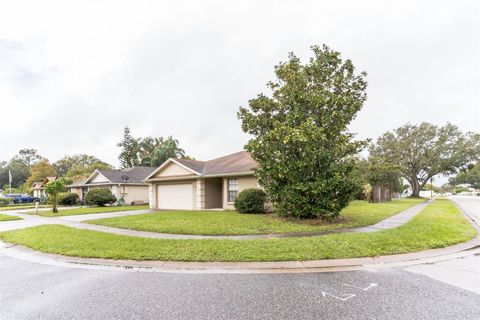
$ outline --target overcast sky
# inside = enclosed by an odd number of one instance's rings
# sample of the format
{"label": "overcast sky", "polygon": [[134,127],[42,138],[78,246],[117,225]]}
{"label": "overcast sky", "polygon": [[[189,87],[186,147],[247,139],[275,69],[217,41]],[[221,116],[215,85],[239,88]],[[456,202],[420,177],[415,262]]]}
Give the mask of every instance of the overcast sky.
{"label": "overcast sky", "polygon": [[8,160],[22,148],[34,148],[53,162],[66,155],[82,153],[90,154],[118,166],[116,143],[121,140],[123,127],[129,125],[134,136],[175,136],[189,155],[201,160],[206,160],[242,149],[247,137],[241,130],[235,113],[259,92],[267,92],[264,84],[273,78],[273,67],[292,51],[305,60],[310,54],[309,47],[314,44],[326,44],[352,60],[358,71],[368,71],[368,100],[350,129],[362,138],[375,137],[407,122],[427,121],[440,124],[450,121],[466,131],[480,131],[480,1],[218,1],[65,1],[15,1],[0,1],[0,160]]}

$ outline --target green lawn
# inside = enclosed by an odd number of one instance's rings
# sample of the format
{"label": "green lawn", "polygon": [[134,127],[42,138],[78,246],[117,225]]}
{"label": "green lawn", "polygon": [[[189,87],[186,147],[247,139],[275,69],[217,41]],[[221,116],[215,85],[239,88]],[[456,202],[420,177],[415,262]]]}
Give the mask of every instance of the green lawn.
{"label": "green lawn", "polygon": [[288,238],[245,240],[185,240],[151,239],[118,235],[54,225],[47,225],[0,233],[0,238],[5,241],[23,245],[44,252],[74,256],[98,258],[147,260],[204,261],[273,261],[348,258],[404,253],[448,246],[469,240],[476,235],[476,231],[453,204],[447,200],[437,200],[406,224],[398,228],[372,233],[347,233],[304,238]]}
{"label": "green lawn", "polygon": [[15,216],[4,214],[0,214],[0,222],[3,221],[20,220],[22,220],[22,218]]}
{"label": "green lawn", "polygon": [[[26,205],[20,204],[22,205],[13,205],[4,207],[0,207],[0,211],[17,210],[30,209],[34,209],[35,207],[35,205],[29,204],[24,204]],[[40,205],[39,208],[42,208],[51,207],[50,205]]]}
{"label": "green lawn", "polygon": [[[42,211],[38,211],[38,215],[46,217],[66,216],[73,215],[92,214],[99,213],[112,212],[125,211],[140,210],[149,209],[148,205],[143,206],[124,206],[102,207],[88,207],[84,208],[64,209],[60,208],[58,213],[54,213],[50,210]],[[26,214],[36,214],[34,210],[29,212],[23,212]]]}
{"label": "green lawn", "polygon": [[289,221],[273,215],[251,214],[242,214],[229,211],[174,211],[153,213],[131,216],[100,219],[85,221],[88,223],[120,228],[154,232],[181,234],[226,235],[264,234],[277,233],[306,232],[321,231],[342,228],[364,226],[374,224],[394,214],[423,201],[423,199],[407,199],[385,203],[374,204],[363,201],[354,201],[343,211],[339,219],[332,223],[326,223],[322,221]]}

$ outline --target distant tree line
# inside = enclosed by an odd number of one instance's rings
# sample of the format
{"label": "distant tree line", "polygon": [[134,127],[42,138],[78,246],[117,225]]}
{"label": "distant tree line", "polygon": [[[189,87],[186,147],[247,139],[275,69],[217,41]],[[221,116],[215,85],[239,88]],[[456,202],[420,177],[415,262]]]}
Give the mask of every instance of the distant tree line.
{"label": "distant tree line", "polygon": [[[18,154],[7,161],[0,161],[0,188],[8,192],[9,190],[9,171],[12,179],[12,192],[21,193],[29,193],[33,182],[42,181],[49,176],[60,177],[65,184],[67,184],[84,180],[96,169],[111,170],[114,166],[92,155],[85,154],[67,155],[53,163],[38,153],[37,149],[26,149],[19,150]],[[160,137],[155,137],[133,138],[128,127],[125,127],[123,139],[118,145],[121,149],[119,157],[121,168],[129,168],[135,166],[159,166],[170,157],[185,158],[192,159],[186,156],[184,150],[179,147],[179,141],[170,136],[166,138]]]}
{"label": "distant tree line", "polygon": [[455,176],[449,179],[449,184],[454,185],[468,185],[476,189],[480,189],[480,160],[474,164],[469,165],[468,167],[463,169]]}
{"label": "distant tree line", "polygon": [[44,180],[47,177],[62,177],[66,183],[69,183],[83,179],[87,177],[96,169],[112,169],[113,166],[93,156],[85,154],[66,156],[52,164],[48,159],[42,156],[34,149],[21,149],[18,154],[13,157],[8,161],[4,161],[0,162],[0,187],[8,192],[9,176],[9,171],[12,178],[11,185],[15,192],[19,192],[24,193],[29,192],[33,182]]}

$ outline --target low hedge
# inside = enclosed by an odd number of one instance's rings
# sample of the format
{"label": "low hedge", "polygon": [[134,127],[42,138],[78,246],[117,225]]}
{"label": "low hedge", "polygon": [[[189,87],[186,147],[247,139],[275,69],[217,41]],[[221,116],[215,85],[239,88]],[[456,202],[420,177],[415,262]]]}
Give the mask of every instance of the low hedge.
{"label": "low hedge", "polygon": [[240,192],[240,193],[235,201],[234,205],[236,210],[241,213],[265,213],[265,207],[267,196],[265,192],[260,189],[252,188],[250,189],[246,189]]}
{"label": "low hedge", "polygon": [[59,196],[59,198],[58,203],[61,205],[66,205],[66,206],[70,205],[74,205],[78,203],[79,199],[79,195],[75,193],[61,193]]}
{"label": "low hedge", "polygon": [[5,207],[13,203],[13,199],[11,198],[0,198],[0,207]]}
{"label": "low hedge", "polygon": [[85,199],[86,204],[89,205],[105,206],[106,204],[110,204],[114,203],[117,199],[116,198],[109,189],[105,188],[97,188],[91,190],[86,194]]}

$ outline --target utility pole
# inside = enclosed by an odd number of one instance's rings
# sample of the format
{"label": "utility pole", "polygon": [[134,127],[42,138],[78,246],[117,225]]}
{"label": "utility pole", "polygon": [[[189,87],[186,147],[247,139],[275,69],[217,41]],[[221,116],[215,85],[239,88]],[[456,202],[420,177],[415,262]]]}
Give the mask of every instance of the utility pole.
{"label": "utility pole", "polygon": [[9,194],[12,194],[11,189],[12,177],[10,169],[8,172],[9,176]]}

